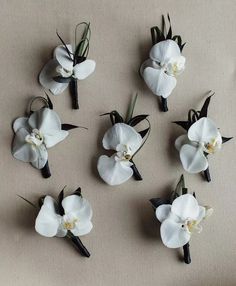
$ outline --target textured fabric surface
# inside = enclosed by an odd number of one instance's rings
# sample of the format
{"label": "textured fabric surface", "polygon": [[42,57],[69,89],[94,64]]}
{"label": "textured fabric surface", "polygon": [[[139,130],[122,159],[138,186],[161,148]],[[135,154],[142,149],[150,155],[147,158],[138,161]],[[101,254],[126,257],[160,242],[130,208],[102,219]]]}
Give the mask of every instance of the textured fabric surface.
{"label": "textured fabric surface", "polygon": [[[179,262],[181,252],[165,248],[160,240],[158,223],[148,200],[153,197],[162,196],[173,189],[183,170],[174,147],[174,139],[183,132],[181,128],[171,124],[172,120],[184,120],[188,109],[201,107],[207,92],[212,89],[217,93],[212,99],[209,115],[218,125],[223,136],[235,136],[236,109],[236,72],[235,65],[236,45],[235,26],[236,2],[232,0],[186,0],[182,1],[138,0],[99,0],[76,1],[28,0],[1,0],[0,18],[1,62],[0,80],[1,92],[0,117],[0,175],[1,179],[0,218],[1,233],[0,238],[0,284],[10,286],[60,286],[69,285],[92,286],[154,285],[167,286],[195,286],[199,285],[230,286],[236,285],[235,265],[236,261],[236,226],[235,157],[236,139],[223,146],[223,151],[210,158],[211,173],[213,181],[209,184],[203,181],[200,175],[185,175],[186,183],[197,195],[198,201],[212,206],[216,212],[205,222],[203,232],[194,236],[191,242],[192,265]],[[49,151],[49,157],[52,175],[51,179],[43,179],[38,171],[29,165],[16,160],[12,157],[10,148],[13,137],[11,124],[16,117],[23,116],[30,97],[44,94],[37,80],[38,72],[51,57],[53,48],[59,44],[56,29],[67,43],[74,40],[74,26],[81,21],[91,21],[92,34],[89,57],[97,62],[96,72],[79,85],[79,91],[81,110],[71,111],[71,101],[68,90],[58,96],[51,96],[56,111],[64,122],[89,127],[88,131],[81,129],[71,131],[68,138]],[[98,115],[116,109],[124,114],[131,96],[138,91],[139,95],[135,113],[149,113],[152,126],[150,138],[136,158],[135,162],[144,179],[141,183],[132,179],[118,187],[109,187],[97,176],[96,163],[99,155],[104,154],[101,142],[104,133],[110,125],[109,119]],[[34,202],[41,195],[48,194],[56,196],[65,184],[71,191],[81,186],[84,195],[92,204],[94,212],[93,222],[94,228],[90,234],[82,239],[92,254],[89,259],[83,258],[63,239],[49,239],[39,236],[34,230],[34,210],[15,195],[19,194]],[[158,111],[157,98],[149,92],[137,72],[140,64],[147,56],[151,46],[150,27],[161,24],[161,14],[170,12],[174,33],[180,34],[187,43],[183,53],[187,60],[185,72],[178,78],[177,86],[169,99],[169,112],[165,114]]]}

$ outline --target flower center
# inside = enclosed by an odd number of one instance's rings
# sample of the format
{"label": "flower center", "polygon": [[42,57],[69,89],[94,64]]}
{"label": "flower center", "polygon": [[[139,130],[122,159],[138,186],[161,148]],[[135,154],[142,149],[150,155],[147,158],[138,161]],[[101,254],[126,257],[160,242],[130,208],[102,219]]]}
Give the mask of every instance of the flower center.
{"label": "flower center", "polygon": [[63,226],[65,229],[70,230],[74,229],[75,227],[75,225],[78,220],[79,219],[74,219],[72,220],[64,221]]}
{"label": "flower center", "polygon": [[182,228],[186,229],[191,235],[194,231],[197,231],[199,233],[201,232],[202,228],[199,224],[199,221],[195,220],[187,219],[184,223],[183,225],[182,223]]}
{"label": "flower center", "polygon": [[116,153],[117,157],[121,160],[129,161],[132,157],[131,153],[131,149],[126,145],[122,145],[118,147],[118,152]]}
{"label": "flower center", "polygon": [[203,149],[206,153],[211,154],[215,153],[218,148],[218,144],[216,139],[212,139],[211,141],[207,143],[203,143],[202,146],[203,144]]}
{"label": "flower center", "polygon": [[37,129],[33,129],[31,133],[32,134],[30,134],[25,137],[25,141],[30,144],[37,146],[40,146],[43,142],[43,138],[44,140],[42,133]]}
{"label": "flower center", "polygon": [[67,70],[65,69],[61,66],[57,66],[56,71],[61,77],[65,77],[66,78],[72,76],[73,72],[73,70],[69,71],[71,70]]}

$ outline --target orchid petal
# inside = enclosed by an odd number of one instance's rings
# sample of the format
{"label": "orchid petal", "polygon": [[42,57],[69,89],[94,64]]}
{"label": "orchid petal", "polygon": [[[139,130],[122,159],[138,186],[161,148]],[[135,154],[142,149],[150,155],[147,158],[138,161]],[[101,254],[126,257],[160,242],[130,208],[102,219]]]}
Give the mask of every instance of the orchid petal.
{"label": "orchid petal", "polygon": [[55,95],[57,95],[61,93],[68,87],[68,83],[62,83],[56,82],[56,81],[52,79],[57,75],[56,70],[56,69],[58,66],[58,62],[54,59],[52,60],[51,60],[44,66],[39,75],[39,81],[42,86],[46,89],[50,90],[51,93]]}
{"label": "orchid petal", "polygon": [[87,220],[91,220],[92,216],[92,208],[90,204],[86,199],[81,197],[77,195],[72,195],[65,197],[62,202],[62,205],[65,212],[65,214],[72,214],[77,217],[80,222],[86,221]]}
{"label": "orchid petal", "polygon": [[181,223],[178,223],[173,220],[169,219],[166,219],[161,225],[160,231],[161,233],[161,237],[164,245],[170,248],[178,248],[183,246],[187,243],[189,242],[191,235],[183,228]]}
{"label": "orchid petal", "polygon": [[143,76],[144,80],[148,86],[154,94],[166,98],[170,95],[172,91],[175,87],[177,82],[175,77],[169,75],[165,73],[163,69],[158,69],[150,67],[148,67],[144,69]]}
{"label": "orchid petal", "polygon": [[17,118],[14,122],[13,125],[13,129],[15,133],[21,128],[23,128],[27,130],[29,132],[28,118],[26,117],[19,117],[21,118]]}
{"label": "orchid petal", "polygon": [[181,147],[186,144],[191,144],[191,142],[188,138],[187,134],[186,134],[179,136],[175,141],[175,147],[179,152],[181,148]]}
{"label": "orchid petal", "polygon": [[[73,60],[72,47],[69,43],[68,45],[66,45],[70,53],[71,53],[70,56],[68,54],[64,46],[65,45],[61,45],[55,48],[54,52],[54,56],[55,58],[58,62],[65,70],[69,71],[73,70]],[[71,55],[71,59],[70,57]]]}
{"label": "orchid petal", "polygon": [[218,138],[219,134],[218,128],[217,128],[215,124],[211,119],[204,117],[197,121],[189,128],[188,132],[188,136],[191,141],[201,142],[205,142],[207,143],[211,141],[213,139]]}
{"label": "orchid petal", "polygon": [[48,108],[41,108],[41,109],[34,112],[29,118],[29,124],[32,128],[33,129],[37,129],[44,134],[47,134],[48,131],[55,130],[61,130],[61,121],[57,113],[54,111]]}
{"label": "orchid petal", "polygon": [[186,144],[180,149],[180,157],[183,167],[187,172],[192,173],[198,173],[203,171],[207,169],[208,167],[208,162],[206,157],[201,149],[197,147],[192,145]]}
{"label": "orchid petal", "polygon": [[199,216],[200,209],[197,201],[192,194],[186,194],[180,196],[174,200],[171,207],[171,211],[180,218],[184,221],[187,219],[191,219],[196,220]]}
{"label": "orchid petal", "polygon": [[132,163],[128,161],[124,161],[118,160],[115,159],[115,156],[109,157],[105,155],[101,155],[98,160],[97,167],[99,174],[101,177],[107,184],[112,185],[118,185],[123,183],[129,179],[133,175],[133,171],[131,167]]}
{"label": "orchid petal", "polygon": [[104,148],[110,150],[108,149],[117,150],[118,152],[117,147],[120,145],[126,145],[128,149],[129,154],[133,155],[139,148],[141,145],[143,140],[140,134],[132,127],[124,123],[117,123],[111,127],[105,134],[102,141],[103,145]]}
{"label": "orchid petal", "polygon": [[25,137],[29,134],[27,130],[23,128],[20,128],[16,133],[14,138],[12,150],[12,154],[15,158],[24,162],[32,162],[36,160],[37,158],[37,153],[32,144],[30,144],[25,141]]}
{"label": "orchid petal", "polygon": [[76,221],[75,228],[70,231],[76,236],[82,236],[87,234],[92,230],[93,226],[91,222],[92,221],[86,221],[82,222],[78,221],[77,223]]}
{"label": "orchid petal", "polygon": [[159,208],[158,206],[155,213],[157,218],[161,223],[169,217],[171,210],[171,205],[169,204],[162,204],[164,205],[160,205]]}
{"label": "orchid petal", "polygon": [[199,222],[201,222],[206,216],[206,212],[207,214],[206,209],[206,208],[202,206],[199,206],[199,213],[197,218],[195,219]]}
{"label": "orchid petal", "polygon": [[32,166],[38,169],[42,169],[45,165],[48,160],[48,153],[46,148],[42,143],[42,145],[35,147],[35,151],[37,152],[37,158],[36,160],[31,162]]}
{"label": "orchid petal", "polygon": [[178,44],[174,41],[172,40],[164,40],[166,41],[162,41],[156,44],[151,48],[150,53],[149,55],[152,60],[156,61],[161,64],[168,63],[168,61],[172,58],[176,58],[182,55],[181,54]]}
{"label": "orchid petal", "polygon": [[56,235],[58,231],[60,223],[60,216],[56,213],[55,206],[55,202],[52,197],[48,196],[46,196],[44,200],[44,202],[40,210],[36,219],[35,225],[35,229],[40,235],[48,237],[52,237]]}
{"label": "orchid petal", "polygon": [[46,147],[49,148],[50,148],[62,141],[69,135],[69,132],[64,130],[50,130],[46,132],[48,133],[44,133],[44,142]]}
{"label": "orchid petal", "polygon": [[67,228],[66,230],[62,225],[60,225],[57,232],[56,236],[59,237],[65,237],[66,236],[68,231],[67,232]]}
{"label": "orchid petal", "polygon": [[74,66],[74,75],[78,80],[82,80],[86,78],[91,74],[94,72],[96,65],[95,61],[91,60],[88,59]]}

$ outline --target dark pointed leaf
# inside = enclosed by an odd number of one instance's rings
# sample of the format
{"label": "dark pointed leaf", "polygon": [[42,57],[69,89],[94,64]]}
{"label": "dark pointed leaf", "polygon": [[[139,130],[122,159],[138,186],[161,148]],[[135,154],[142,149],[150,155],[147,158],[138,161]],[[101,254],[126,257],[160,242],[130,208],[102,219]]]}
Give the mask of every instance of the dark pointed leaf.
{"label": "dark pointed leaf", "polygon": [[64,77],[60,76],[56,76],[52,78],[54,79],[53,80],[59,83],[69,83],[71,81],[72,77]]}
{"label": "dark pointed leaf", "polygon": [[188,121],[176,121],[172,122],[180,126],[186,130],[187,131],[189,129],[190,125]]}
{"label": "dark pointed leaf", "polygon": [[28,200],[20,195],[17,195],[17,196],[29,204],[33,207],[37,209],[38,207],[33,203]]}
{"label": "dark pointed leaf", "polygon": [[167,34],[166,39],[171,39],[172,37],[172,33],[171,22],[169,14],[167,14],[167,16],[169,23],[169,29]]}
{"label": "dark pointed leaf", "polygon": [[68,131],[69,130],[73,129],[78,128],[78,126],[70,124],[61,124],[61,129],[64,130]]}
{"label": "dark pointed leaf", "polygon": [[53,110],[53,104],[48,94],[45,92],[46,98],[47,96],[48,107]]}
{"label": "dark pointed leaf", "polygon": [[180,50],[182,54],[182,51],[186,44],[186,41],[185,43],[181,45]]}
{"label": "dark pointed leaf", "polygon": [[58,199],[58,211],[61,216],[65,215],[64,214],[64,208],[62,206],[62,201],[64,198],[64,191],[66,187],[65,185],[64,187],[60,193],[59,192]]}
{"label": "dark pointed leaf", "polygon": [[144,115],[138,115],[130,119],[127,123],[129,125],[133,127],[140,123],[142,121],[146,119],[149,115],[142,114]]}
{"label": "dark pointed leaf", "polygon": [[161,30],[156,26],[154,27],[152,27],[151,30],[152,42],[154,46],[155,44],[165,40],[165,37]]}
{"label": "dark pointed leaf", "polygon": [[143,130],[138,132],[140,134],[143,139],[149,131],[151,129],[149,127]]}
{"label": "dark pointed leaf", "polygon": [[76,195],[82,197],[81,188],[79,187],[74,191],[74,195]]}
{"label": "dark pointed leaf", "polygon": [[201,110],[200,111],[199,118],[206,117],[207,117],[208,111],[208,109],[212,95],[211,95],[208,97],[207,98],[204,103]]}
{"label": "dark pointed leaf", "polygon": [[170,200],[159,198],[153,198],[151,199],[150,200],[150,201],[152,205],[155,209],[159,207],[161,205],[166,204],[170,204]]}
{"label": "dark pointed leaf", "polygon": [[72,60],[71,53],[67,47],[65,43],[56,30],[56,33],[58,37],[62,43],[67,53],[71,60]]}
{"label": "dark pointed leaf", "polygon": [[222,142],[223,144],[227,142],[232,139],[234,138],[232,137],[223,137],[222,135]]}

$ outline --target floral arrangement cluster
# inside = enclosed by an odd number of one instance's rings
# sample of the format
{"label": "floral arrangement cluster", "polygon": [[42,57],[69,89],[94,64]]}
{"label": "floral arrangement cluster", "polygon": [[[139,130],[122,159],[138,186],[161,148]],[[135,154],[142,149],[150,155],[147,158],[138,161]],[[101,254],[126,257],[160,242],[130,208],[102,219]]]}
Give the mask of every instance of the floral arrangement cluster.
{"label": "floral arrangement cluster", "polygon": [[[151,126],[148,113],[133,116],[137,98],[137,94],[130,102],[126,116],[122,116],[116,109],[100,116],[109,116],[112,125],[105,133],[102,140],[102,146],[107,151],[107,155],[100,155],[97,162],[97,171],[103,181],[111,186],[121,185],[132,177],[137,181],[144,180],[133,159],[145,144],[151,131]],[[29,103],[29,111],[26,116],[17,118],[13,124],[14,137],[12,147],[12,154],[14,158],[30,164],[41,171],[44,178],[50,178],[50,174],[48,150],[67,138],[70,130],[80,127],[76,125],[62,123],[58,114],[54,111],[52,102],[49,96],[45,91],[46,97],[36,97]],[[174,192],[170,192],[166,198],[154,198],[150,200],[155,212],[156,217],[160,224],[160,236],[164,245],[169,248],[183,248],[183,261],[188,264],[191,262],[190,249],[190,240],[195,232],[201,233],[203,221],[212,214],[213,208],[198,203],[195,192],[189,193],[185,185],[184,175],[182,175]],[[67,238],[83,256],[89,257],[90,253],[79,238],[91,232],[93,226],[91,221],[93,213],[90,203],[82,196],[81,187],[65,197],[65,187],[56,199],[49,195],[41,197],[36,205],[22,196],[19,196],[37,210],[35,225],[36,232],[45,237],[58,237]],[[91,32],[90,23],[82,22],[75,27],[75,45],[65,43],[58,33],[56,33],[62,44],[55,48],[52,59],[45,65],[39,75],[39,83],[54,95],[60,94],[69,86],[72,99],[72,105],[73,109],[79,109],[78,90],[78,82],[86,78],[94,72],[96,65],[95,61],[88,59],[89,47]],[[167,99],[173,91],[177,83],[177,78],[185,69],[185,57],[181,54],[185,45],[180,35],[173,35],[170,16],[167,15],[169,26],[167,30],[165,16],[162,17],[162,27],[155,26],[151,28],[152,46],[149,53],[149,57],[141,66],[139,72],[144,81],[151,92],[161,98],[161,105],[162,111],[168,112]],[[233,137],[224,137],[214,121],[208,117],[208,108],[213,94],[209,94],[200,110],[190,109],[187,120],[173,122],[183,128],[185,132],[176,139],[175,144],[184,170],[190,174],[203,173],[207,182],[211,181],[208,158],[213,154],[222,149],[222,144],[228,141]],[[40,108],[32,109],[35,102],[43,104]]]}

